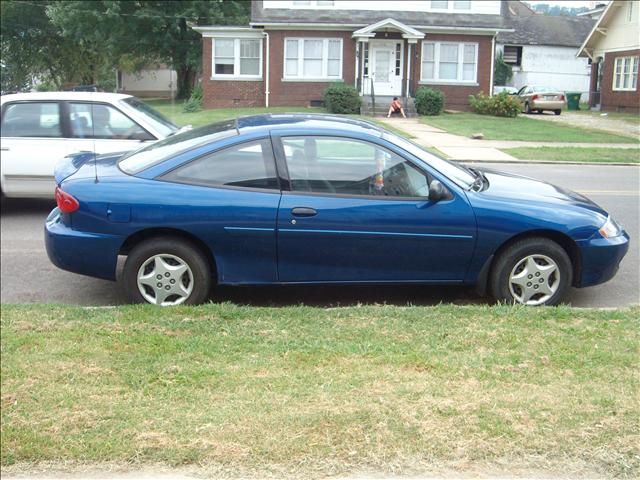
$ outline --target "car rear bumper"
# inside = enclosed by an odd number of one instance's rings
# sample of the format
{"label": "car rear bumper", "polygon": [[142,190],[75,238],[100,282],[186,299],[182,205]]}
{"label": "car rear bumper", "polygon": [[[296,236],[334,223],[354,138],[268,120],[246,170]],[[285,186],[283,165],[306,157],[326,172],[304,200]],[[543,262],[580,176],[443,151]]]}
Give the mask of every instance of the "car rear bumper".
{"label": "car rear bumper", "polygon": [[549,101],[541,100],[531,101],[531,109],[550,110],[560,110],[565,107],[565,103],[562,101],[555,101],[551,100]]}
{"label": "car rear bumper", "polygon": [[62,223],[59,208],[54,208],[45,221],[45,245],[48,256],[52,263],[62,269],[76,273],[111,280],[116,280],[116,269],[118,252],[123,239],[117,236],[76,231]]}
{"label": "car rear bumper", "polygon": [[577,286],[584,287],[600,284],[608,281],[615,276],[619,268],[620,263],[627,252],[629,247],[629,235],[624,231],[620,236],[614,238],[606,239],[598,236],[578,243],[581,254],[581,275]]}

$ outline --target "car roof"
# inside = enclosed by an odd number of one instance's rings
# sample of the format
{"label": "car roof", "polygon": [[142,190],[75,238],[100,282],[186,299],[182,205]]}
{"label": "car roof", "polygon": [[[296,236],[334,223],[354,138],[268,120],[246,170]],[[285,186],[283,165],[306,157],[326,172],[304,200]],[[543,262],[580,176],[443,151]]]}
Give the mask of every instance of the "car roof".
{"label": "car roof", "polygon": [[317,114],[307,114],[284,113],[280,114],[267,114],[239,117],[237,120],[237,127],[240,133],[250,130],[257,129],[273,130],[278,129],[289,129],[302,130],[307,129],[315,131],[320,130],[329,130],[334,131],[338,130],[377,136],[381,136],[383,129],[379,126],[369,122],[335,115]]}
{"label": "car roof", "polygon": [[10,101],[43,100],[64,100],[93,101],[114,102],[131,97],[131,95],[123,94],[99,92],[85,92],[63,91],[55,92],[35,92],[21,93],[2,95],[1,99],[2,103]]}

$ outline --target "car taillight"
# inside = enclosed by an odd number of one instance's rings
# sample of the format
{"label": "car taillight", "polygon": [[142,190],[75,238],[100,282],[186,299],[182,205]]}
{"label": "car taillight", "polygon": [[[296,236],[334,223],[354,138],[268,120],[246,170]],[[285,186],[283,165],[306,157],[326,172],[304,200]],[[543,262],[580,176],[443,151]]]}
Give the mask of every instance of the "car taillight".
{"label": "car taillight", "polygon": [[56,187],[55,192],[55,197],[57,204],[58,208],[64,213],[72,213],[79,209],[79,202],[71,195],[63,191],[60,187]]}
{"label": "car taillight", "polygon": [[564,95],[560,95],[560,101],[565,101],[565,97]]}
{"label": "car taillight", "polygon": [[532,97],[532,101],[538,100],[539,96],[537,95],[533,95]]}

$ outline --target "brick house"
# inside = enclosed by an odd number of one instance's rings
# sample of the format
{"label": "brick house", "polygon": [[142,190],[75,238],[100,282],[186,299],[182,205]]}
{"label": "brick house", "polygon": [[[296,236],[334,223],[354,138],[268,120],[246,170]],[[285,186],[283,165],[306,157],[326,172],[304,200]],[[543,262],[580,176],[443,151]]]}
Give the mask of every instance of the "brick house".
{"label": "brick house", "polygon": [[578,52],[578,56],[587,57],[591,60],[590,93],[589,101],[591,106],[606,111],[620,111],[640,113],[640,86],[638,82],[638,72],[640,60],[640,3],[633,1],[624,1],[614,0],[607,5]]}
{"label": "brick house", "polygon": [[276,0],[253,0],[251,20],[249,26],[193,26],[203,37],[203,87],[205,107],[312,106],[321,104],[324,90],[333,83],[342,82],[355,86],[363,97],[380,96],[413,97],[418,86],[426,85],[443,90],[446,96],[446,109],[469,109],[468,96],[483,91],[489,94],[493,89],[493,65],[496,35],[509,30],[506,2],[486,0],[445,1]]}

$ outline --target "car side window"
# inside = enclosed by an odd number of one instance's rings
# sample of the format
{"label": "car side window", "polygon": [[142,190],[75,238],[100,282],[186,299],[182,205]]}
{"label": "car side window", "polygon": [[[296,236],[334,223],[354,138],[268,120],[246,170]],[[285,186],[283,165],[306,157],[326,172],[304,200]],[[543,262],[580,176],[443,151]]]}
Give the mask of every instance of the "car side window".
{"label": "car side window", "polygon": [[282,139],[290,178],[292,191],[356,195],[398,197],[428,197],[429,187],[429,179],[427,175],[404,158],[377,145],[363,141],[338,137],[286,137]]}
{"label": "car side window", "polygon": [[69,103],[69,111],[72,135],[75,138],[120,139],[140,140],[142,141],[156,139],[136,123],[117,109],[108,105],[95,103]]}
{"label": "car side window", "polygon": [[229,147],[197,159],[169,172],[160,178],[166,181],[206,186],[216,186],[239,187],[263,189],[279,189],[271,143],[269,139],[264,139],[256,141],[247,142]]}
{"label": "car side window", "polygon": [[58,103],[52,102],[22,102],[20,103],[13,103],[6,106],[2,118],[1,133],[2,137],[42,137],[47,138],[58,137],[62,137],[62,132],[60,120],[60,107]]}

